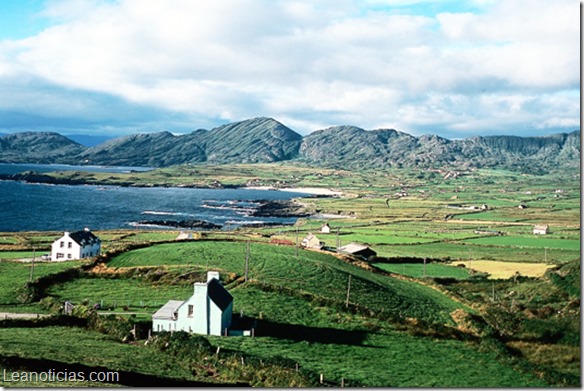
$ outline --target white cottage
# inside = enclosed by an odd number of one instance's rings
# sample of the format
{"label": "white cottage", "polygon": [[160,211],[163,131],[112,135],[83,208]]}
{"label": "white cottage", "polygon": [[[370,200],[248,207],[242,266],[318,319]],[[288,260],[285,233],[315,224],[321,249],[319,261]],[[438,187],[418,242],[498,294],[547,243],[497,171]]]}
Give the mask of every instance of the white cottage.
{"label": "white cottage", "polygon": [[61,261],[79,259],[96,256],[100,254],[101,244],[101,240],[96,236],[86,227],[84,230],[71,233],[65,231],[63,236],[52,243],[51,260],[56,261]]}
{"label": "white cottage", "polygon": [[548,234],[549,226],[547,225],[535,225],[533,229],[533,234],[536,235],[546,235]]}
{"label": "white cottage", "polygon": [[320,232],[324,234],[329,234],[331,232],[331,228],[329,224],[327,222],[320,227]]}
{"label": "white cottage", "polygon": [[231,325],[233,305],[233,296],[220,284],[218,271],[208,271],[207,276],[207,282],[198,282],[194,284],[194,294],[188,299],[184,301],[170,300],[152,316],[154,332],[167,331],[184,331],[197,334],[216,335],[225,335],[226,331]]}

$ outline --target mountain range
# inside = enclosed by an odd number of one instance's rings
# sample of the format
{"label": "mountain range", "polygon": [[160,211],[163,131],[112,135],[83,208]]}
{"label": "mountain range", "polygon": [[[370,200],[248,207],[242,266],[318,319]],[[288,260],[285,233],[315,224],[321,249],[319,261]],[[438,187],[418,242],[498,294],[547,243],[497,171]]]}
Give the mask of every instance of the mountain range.
{"label": "mountain range", "polygon": [[200,129],[188,134],[177,135],[167,132],[135,134],[110,140],[95,146],[87,147],[57,133],[47,132],[26,132],[9,134],[0,137],[0,163],[47,163],[140,166],[160,167],[190,163],[256,163],[296,161],[323,167],[346,168],[418,167],[423,168],[501,168],[527,172],[539,172],[557,168],[580,167],[580,131],[536,137],[498,136],[478,136],[457,140],[452,140],[433,135],[414,136],[392,129],[365,130],[354,126],[336,126],[316,131],[304,137],[272,118],[261,117],[225,125],[209,130]]}

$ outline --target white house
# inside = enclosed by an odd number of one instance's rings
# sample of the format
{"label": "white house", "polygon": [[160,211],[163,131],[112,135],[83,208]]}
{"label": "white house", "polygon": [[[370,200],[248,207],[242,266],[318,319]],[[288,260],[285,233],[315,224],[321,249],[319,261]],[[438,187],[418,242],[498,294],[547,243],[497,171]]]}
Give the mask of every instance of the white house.
{"label": "white house", "polygon": [[301,245],[306,248],[319,249],[319,250],[323,248],[325,244],[325,242],[320,241],[316,236],[311,233],[310,233],[302,240]]}
{"label": "white house", "polygon": [[533,229],[533,233],[534,235],[541,234],[539,235],[544,235],[548,234],[549,225],[535,225]]}
{"label": "white house", "polygon": [[327,222],[320,227],[320,232],[324,234],[329,234],[331,232],[331,228],[329,224]]}
{"label": "white house", "polygon": [[71,233],[67,232],[60,238],[53,242],[51,253],[51,260],[56,261],[61,261],[86,258],[96,256],[100,254],[101,244],[101,240],[96,236],[86,227],[84,230]]}
{"label": "white house", "polygon": [[231,324],[232,318],[233,297],[221,284],[219,280],[219,272],[210,270],[207,274],[207,282],[198,282],[194,284],[194,293],[191,297],[184,301],[170,300],[152,316],[153,332],[168,331],[184,331],[192,333],[211,335],[225,335]]}

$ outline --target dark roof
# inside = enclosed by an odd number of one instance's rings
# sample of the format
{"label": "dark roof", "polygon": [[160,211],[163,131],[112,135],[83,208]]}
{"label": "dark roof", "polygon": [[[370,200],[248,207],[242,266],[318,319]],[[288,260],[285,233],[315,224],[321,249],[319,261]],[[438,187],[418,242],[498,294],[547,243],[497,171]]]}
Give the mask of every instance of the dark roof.
{"label": "dark roof", "polygon": [[81,246],[91,245],[96,244],[101,242],[99,238],[96,236],[90,231],[86,230],[81,230],[83,231],[77,231],[69,234],[69,237]]}
{"label": "dark roof", "polygon": [[221,284],[215,277],[207,283],[208,287],[208,293],[209,297],[221,310],[225,310],[233,300],[232,296]]}

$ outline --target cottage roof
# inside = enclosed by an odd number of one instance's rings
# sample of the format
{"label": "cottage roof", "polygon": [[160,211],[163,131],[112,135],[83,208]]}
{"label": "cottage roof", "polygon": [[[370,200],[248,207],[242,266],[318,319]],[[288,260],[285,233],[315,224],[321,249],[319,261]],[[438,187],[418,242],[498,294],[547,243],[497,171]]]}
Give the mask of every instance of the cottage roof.
{"label": "cottage roof", "polygon": [[90,245],[97,244],[101,242],[99,238],[92,233],[92,232],[88,230],[85,230],[81,231],[77,231],[69,234],[69,237],[78,244],[83,247],[84,246]]}
{"label": "cottage roof", "polygon": [[173,300],[169,300],[167,303],[152,315],[152,319],[166,319],[170,320],[174,319],[174,314],[178,309],[185,301]]}
{"label": "cottage roof", "polygon": [[225,310],[233,300],[232,296],[221,284],[216,278],[212,278],[207,284],[208,288],[208,293],[209,297],[221,310]]}
{"label": "cottage roof", "polygon": [[369,247],[368,246],[356,243],[351,243],[349,244],[341,247],[338,249],[342,252],[353,254],[369,249]]}
{"label": "cottage roof", "polygon": [[534,229],[539,230],[547,230],[549,228],[548,225],[536,225],[535,224]]}

